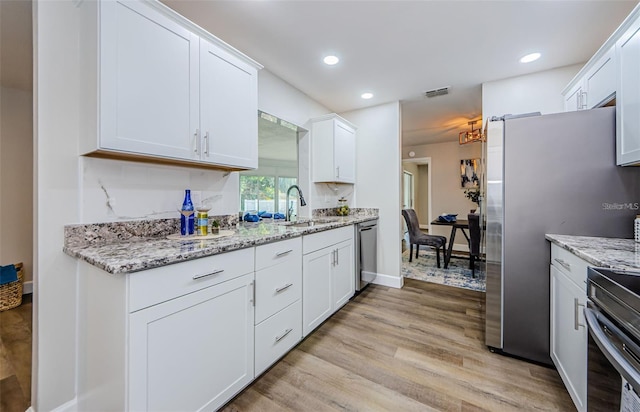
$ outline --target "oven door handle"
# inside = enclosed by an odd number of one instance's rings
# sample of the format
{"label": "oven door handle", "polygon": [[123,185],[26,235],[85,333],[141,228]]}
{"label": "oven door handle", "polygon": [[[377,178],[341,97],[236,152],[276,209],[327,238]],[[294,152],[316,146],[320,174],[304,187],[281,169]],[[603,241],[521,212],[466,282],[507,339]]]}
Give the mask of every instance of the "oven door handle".
{"label": "oven door handle", "polygon": [[588,326],[589,332],[599,348],[615,369],[635,388],[640,388],[640,374],[631,363],[627,360],[619,349],[611,343],[602,327],[599,323],[598,319],[605,324],[614,334],[622,335],[621,331],[607,319],[603,316],[598,316],[597,312],[589,308],[584,308],[584,314]]}

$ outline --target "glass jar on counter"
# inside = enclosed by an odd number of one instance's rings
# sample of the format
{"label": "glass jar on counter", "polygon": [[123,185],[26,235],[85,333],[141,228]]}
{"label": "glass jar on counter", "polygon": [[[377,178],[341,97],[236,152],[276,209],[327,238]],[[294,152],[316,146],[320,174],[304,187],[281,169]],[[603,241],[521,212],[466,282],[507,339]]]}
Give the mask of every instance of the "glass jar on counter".
{"label": "glass jar on counter", "polygon": [[347,201],[348,200],[343,197],[338,200],[338,205],[336,208],[336,214],[339,216],[345,216],[349,215],[349,207]]}

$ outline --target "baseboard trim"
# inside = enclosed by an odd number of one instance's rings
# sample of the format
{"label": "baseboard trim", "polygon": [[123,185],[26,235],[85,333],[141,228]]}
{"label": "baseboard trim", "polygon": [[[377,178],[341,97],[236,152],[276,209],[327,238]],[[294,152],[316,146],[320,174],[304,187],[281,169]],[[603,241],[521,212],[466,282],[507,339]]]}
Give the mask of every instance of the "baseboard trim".
{"label": "baseboard trim", "polygon": [[33,293],[33,281],[27,281],[23,283],[23,295]]}
{"label": "baseboard trim", "polygon": [[404,278],[395,276],[378,273],[372,283],[378,285],[391,287],[399,289],[403,287],[404,282]]}
{"label": "baseboard trim", "polygon": [[55,408],[52,412],[78,412],[78,407],[77,398],[75,398]]}

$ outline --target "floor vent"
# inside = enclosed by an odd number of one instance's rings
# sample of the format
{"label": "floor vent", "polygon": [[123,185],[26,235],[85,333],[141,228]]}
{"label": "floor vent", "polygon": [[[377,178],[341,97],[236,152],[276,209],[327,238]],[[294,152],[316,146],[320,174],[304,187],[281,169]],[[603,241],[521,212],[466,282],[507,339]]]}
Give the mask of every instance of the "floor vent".
{"label": "floor vent", "polygon": [[446,87],[439,88],[437,89],[429,90],[425,92],[425,96],[429,98],[449,94],[450,89],[450,85]]}

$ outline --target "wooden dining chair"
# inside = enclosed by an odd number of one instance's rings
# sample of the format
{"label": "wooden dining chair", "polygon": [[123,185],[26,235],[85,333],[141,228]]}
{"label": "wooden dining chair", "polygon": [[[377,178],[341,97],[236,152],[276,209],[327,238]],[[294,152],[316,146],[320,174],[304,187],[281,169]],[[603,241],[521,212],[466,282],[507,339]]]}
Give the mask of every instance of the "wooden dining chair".
{"label": "wooden dining chair", "polygon": [[414,209],[403,209],[402,213],[408,228],[410,248],[409,258],[409,262],[412,262],[413,249],[413,245],[416,245],[416,257],[417,259],[420,245],[432,247],[436,249],[437,267],[440,268],[440,249],[442,248],[444,257],[446,241],[446,237],[437,235],[430,235],[421,231],[418,218]]}

